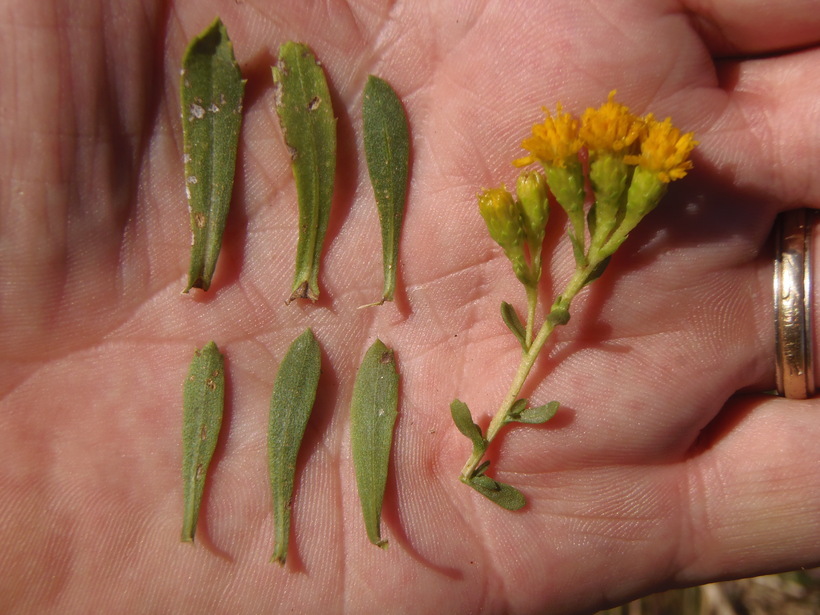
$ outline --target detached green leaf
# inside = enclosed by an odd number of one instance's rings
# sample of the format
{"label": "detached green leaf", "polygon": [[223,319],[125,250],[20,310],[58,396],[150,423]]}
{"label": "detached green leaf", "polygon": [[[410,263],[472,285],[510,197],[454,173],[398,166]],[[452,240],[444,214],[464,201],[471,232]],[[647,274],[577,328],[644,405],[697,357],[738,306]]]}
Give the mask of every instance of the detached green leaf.
{"label": "detached green leaf", "polygon": [[318,299],[320,293],[318,283],[321,255],[332,203],[336,162],[336,124],[325,74],[309,47],[301,43],[288,42],[280,46],[278,63],[272,69],[275,92],[276,109],[285,141],[292,160],[291,164],[296,186],[299,211],[299,232],[294,280],[290,300],[298,298]]}
{"label": "detached green leaf", "polygon": [[545,405],[529,408],[524,408],[517,412],[509,415],[506,422],[514,422],[530,424],[541,424],[546,422],[555,416],[560,405],[556,400]]}
{"label": "detached green leaf", "polygon": [[406,197],[409,167],[409,130],[404,109],[397,94],[387,82],[370,74],[365,87],[362,108],[365,155],[377,205],[381,227],[383,255],[384,283],[382,301],[392,301],[395,289],[399,242]]}
{"label": "detached green leaf", "polygon": [[457,399],[451,402],[451,415],[455,424],[461,433],[470,439],[473,444],[474,450],[485,450],[487,445],[479,426],[473,422],[468,405]]}
{"label": "detached green leaf", "polygon": [[507,484],[499,482],[485,475],[475,476],[468,481],[463,481],[477,491],[501,507],[511,511],[515,511],[523,508],[526,504],[526,500],[523,494],[515,488]]}
{"label": "detached green leaf", "polygon": [[513,306],[506,302],[502,301],[501,306],[501,315],[504,322],[508,328],[514,335],[521,345],[523,350],[527,351],[526,338],[526,332],[525,328]]}
{"label": "detached green leaf", "polygon": [[311,330],[307,329],[290,346],[280,366],[275,382],[271,401],[268,437],[268,456],[275,528],[275,545],[272,560],[284,565],[287,553],[290,528],[290,514],[297,458],[306,426],[314,404],[321,368],[321,354],[319,345]]}
{"label": "detached green leaf", "polygon": [[216,446],[222,422],[224,399],[224,359],[214,342],[209,342],[205,347],[195,352],[184,386],[183,405],[183,481],[184,505],[182,541],[193,542],[208,468]]}
{"label": "detached green leaf", "polygon": [[377,339],[366,353],[356,376],[351,407],[351,432],[352,454],[355,468],[357,484],[367,534],[371,543],[383,548],[387,548],[387,541],[381,539],[380,518],[387,479],[394,424],[397,417],[398,397],[398,376],[393,352]]}
{"label": "detached green leaf", "polygon": [[242,117],[242,102],[245,84],[233,54],[233,46],[221,21],[217,19],[203,32],[192,40],[183,56],[181,78],[181,96],[185,181],[193,239],[187,284],[183,292],[188,292],[192,287],[207,290],[210,286],[221,247],[223,233],[232,195],[236,157]]}

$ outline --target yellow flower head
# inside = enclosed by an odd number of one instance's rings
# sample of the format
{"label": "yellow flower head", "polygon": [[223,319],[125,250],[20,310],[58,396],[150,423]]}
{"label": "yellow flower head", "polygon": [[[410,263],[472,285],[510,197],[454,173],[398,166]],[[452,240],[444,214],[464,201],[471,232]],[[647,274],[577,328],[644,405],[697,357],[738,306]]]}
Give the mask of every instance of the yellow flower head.
{"label": "yellow flower head", "polygon": [[563,111],[560,102],[556,107],[556,112],[553,116],[548,109],[542,108],[547,116],[542,124],[535,124],[532,128],[532,137],[525,139],[521,146],[531,154],[513,161],[514,165],[520,167],[539,161],[544,164],[563,168],[568,158],[575,156],[583,144],[579,137],[578,130],[578,121],[571,115]]}
{"label": "yellow flower head", "polygon": [[694,147],[698,144],[692,132],[682,134],[680,130],[672,125],[670,118],[666,118],[663,122],[656,121],[651,114],[646,117],[646,132],[641,142],[641,151],[639,156],[629,156],[627,162],[638,165],[657,174],[658,178],[664,183],[683,178],[693,166],[689,156]]}
{"label": "yellow flower head", "polygon": [[580,136],[592,155],[601,152],[611,152],[628,154],[633,143],[640,138],[644,129],[644,121],[632,114],[627,107],[614,101],[615,93],[614,89],[608,96],[608,100],[597,109],[588,108],[581,117]]}

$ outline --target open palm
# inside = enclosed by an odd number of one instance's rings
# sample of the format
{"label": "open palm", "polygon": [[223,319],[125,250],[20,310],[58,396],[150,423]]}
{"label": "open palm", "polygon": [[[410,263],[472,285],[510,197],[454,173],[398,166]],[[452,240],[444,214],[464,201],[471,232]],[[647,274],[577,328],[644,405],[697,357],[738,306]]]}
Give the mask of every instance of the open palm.
{"label": "open palm", "polygon": [[[776,212],[796,204],[819,205],[817,88],[820,18],[816,3],[716,2],[701,12],[670,1],[417,2],[113,1],[4,0],[0,5],[0,340],[0,610],[7,612],[533,612],[584,612],[662,587],[818,562],[820,463],[815,405],[735,393],[772,388],[771,265],[765,242]],[[475,193],[483,186],[513,182],[520,141],[555,101],[576,112],[600,104],[614,88],[634,112],[669,116],[700,139],[695,169],[626,242],[603,278],[578,297],[572,319],[537,365],[525,393],[536,401],[561,400],[559,415],[545,426],[512,428],[489,450],[497,477],[523,490],[530,505],[518,513],[505,512],[457,481],[470,444],[451,424],[448,402],[459,396],[485,425],[507,388],[521,351],[497,313],[502,299],[522,306],[523,293],[476,212]],[[182,296],[189,246],[178,100],[178,64],[186,43],[219,14],[226,24],[248,84],[233,206],[211,291]],[[310,43],[327,71],[338,121],[339,167],[318,303],[288,304],[296,241],[295,189],[274,110],[269,66],[286,39]],[[381,252],[377,216],[361,148],[361,90],[370,72],[389,80],[405,102],[414,146],[396,303],[358,310],[381,295]],[[310,325],[324,350],[320,390],[300,456],[286,569],[269,563],[273,532],[265,450],[268,405],[274,376],[289,342]],[[383,519],[386,553],[366,542],[350,457],[348,408],[356,366],[377,335],[395,351],[401,375],[401,399]],[[228,375],[226,415],[194,546],[181,544],[181,388],[192,352],[212,338],[225,351]],[[543,300],[557,293],[572,268],[561,212],[554,212],[546,241],[552,260]]]}

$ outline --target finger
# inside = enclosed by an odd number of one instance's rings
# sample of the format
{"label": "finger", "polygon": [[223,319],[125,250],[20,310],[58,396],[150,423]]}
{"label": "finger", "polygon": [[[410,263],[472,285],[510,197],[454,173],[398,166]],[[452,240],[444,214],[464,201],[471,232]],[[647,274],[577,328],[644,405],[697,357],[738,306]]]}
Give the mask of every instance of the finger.
{"label": "finger", "polygon": [[[807,348],[811,355],[813,370],[815,383],[820,383],[820,329],[817,325],[820,315],[817,311],[820,306],[820,285],[816,280],[820,270],[820,218],[816,214],[806,216],[806,227],[809,247],[806,251],[806,264],[798,263],[801,269],[793,269],[789,263],[794,259],[781,258],[783,290],[789,289],[789,283],[794,283],[792,276],[805,280],[803,267],[807,266],[809,270],[810,282],[804,290],[808,296],[806,331],[809,342]],[[768,348],[759,348],[765,357],[767,353],[771,364],[770,374],[774,373],[776,363],[784,359],[784,367],[789,365],[788,353],[795,357],[797,349],[791,349],[787,343],[782,344],[784,355],[776,356],[774,332],[786,325],[791,319],[785,315],[781,315],[779,321],[775,317],[775,294],[773,290],[775,271],[774,263],[775,257],[780,258],[771,247],[769,253],[763,252],[759,261],[760,267],[758,295],[762,300],[757,311],[759,327],[768,332]],[[775,224],[775,231],[780,237],[773,236],[773,243],[785,239],[785,235],[795,232],[794,228],[790,231],[781,224]],[[783,255],[793,253],[794,245],[785,242],[781,249]],[[765,390],[773,390],[776,382],[770,378]],[[804,241],[803,235],[796,235],[798,245]],[[802,323],[802,317],[794,322]]]}
{"label": "finger", "polygon": [[735,56],[787,50],[817,44],[820,40],[820,13],[817,0],[791,0],[787,2],[771,2],[767,0],[686,0],[685,5],[694,15],[696,23],[713,53],[718,56]]}
{"label": "finger", "polygon": [[812,49],[780,57],[726,63],[719,67],[722,86],[728,94],[723,113],[712,123],[710,130],[702,133],[700,155],[710,161],[715,177],[730,178],[733,191],[746,195],[748,203],[767,202],[782,210],[801,205],[820,206],[820,171],[816,163],[820,154],[820,107],[817,103],[816,85],[820,62],[820,49]]}
{"label": "finger", "polygon": [[820,529],[820,449],[815,445],[820,432],[820,402],[787,400],[768,396],[737,399],[727,406],[721,424],[716,425],[689,462],[688,479],[689,511],[687,536],[682,542],[680,582],[689,584],[727,576],[745,576],[815,565],[820,561],[820,550],[816,538]]}

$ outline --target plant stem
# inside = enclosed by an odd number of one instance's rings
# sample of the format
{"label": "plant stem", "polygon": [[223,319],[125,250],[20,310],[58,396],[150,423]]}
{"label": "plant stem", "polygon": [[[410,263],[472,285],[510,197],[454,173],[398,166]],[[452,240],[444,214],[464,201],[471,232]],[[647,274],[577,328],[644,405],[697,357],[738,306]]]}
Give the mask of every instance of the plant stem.
{"label": "plant stem", "polygon": [[[492,420],[487,430],[485,438],[487,445],[492,441],[506,422],[510,409],[517,399],[524,384],[540,352],[557,324],[548,316],[535,337],[522,357],[512,383],[499,409]],[[550,315],[558,309],[568,310],[571,302],[584,286],[588,278],[600,262],[592,262],[583,267],[578,266],[563,292],[556,299],[550,311]],[[460,477],[462,481],[469,481],[472,477],[481,460],[486,449],[484,450],[474,450],[461,472]],[[528,315],[527,330],[529,337],[532,326],[531,319]],[[530,296],[530,291],[528,287],[528,303]]]}
{"label": "plant stem", "polygon": [[526,348],[530,348],[533,342],[534,328],[534,324],[536,313],[538,298],[537,286],[533,285],[526,285],[526,290],[528,309],[526,325],[525,340]]}

